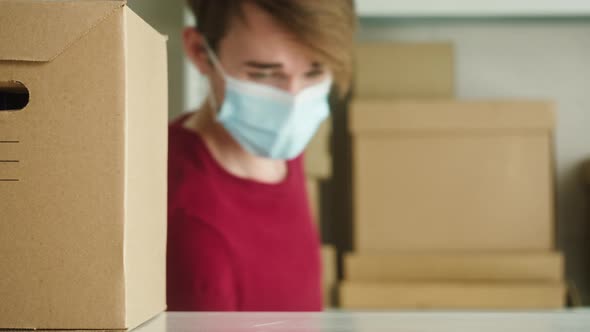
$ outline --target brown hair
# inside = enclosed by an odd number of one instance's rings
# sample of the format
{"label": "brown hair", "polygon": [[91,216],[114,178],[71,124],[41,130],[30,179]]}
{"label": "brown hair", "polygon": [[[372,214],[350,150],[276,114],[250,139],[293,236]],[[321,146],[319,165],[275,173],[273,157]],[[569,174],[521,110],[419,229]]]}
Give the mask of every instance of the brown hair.
{"label": "brown hair", "polygon": [[350,89],[352,77],[353,50],[354,36],[356,25],[356,18],[354,10],[353,0],[186,0],[195,16],[198,29],[204,36],[214,49],[225,36],[232,20],[237,17],[243,19],[242,4],[249,1],[271,15],[278,22],[318,56],[333,72],[336,84],[341,96],[346,94]]}

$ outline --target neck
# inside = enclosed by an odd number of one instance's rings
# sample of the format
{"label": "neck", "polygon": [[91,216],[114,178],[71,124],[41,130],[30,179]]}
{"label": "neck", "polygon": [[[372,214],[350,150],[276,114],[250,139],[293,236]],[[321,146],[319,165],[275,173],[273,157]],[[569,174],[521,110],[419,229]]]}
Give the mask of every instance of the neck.
{"label": "neck", "polygon": [[265,183],[279,183],[287,176],[287,165],[285,161],[275,160],[259,157],[248,152],[230,135],[224,127],[215,120],[214,112],[206,102],[201,110],[193,114],[187,119],[183,125],[187,128],[200,134],[212,155],[221,166],[230,173],[238,177]]}

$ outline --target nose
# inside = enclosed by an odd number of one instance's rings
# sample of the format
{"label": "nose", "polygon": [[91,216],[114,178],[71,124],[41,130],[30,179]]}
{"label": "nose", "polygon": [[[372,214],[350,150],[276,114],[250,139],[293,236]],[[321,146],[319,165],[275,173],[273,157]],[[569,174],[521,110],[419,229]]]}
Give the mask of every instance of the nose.
{"label": "nose", "polygon": [[301,91],[304,87],[304,85],[301,79],[294,77],[290,77],[284,80],[284,82],[280,88],[285,91],[293,95],[295,95]]}

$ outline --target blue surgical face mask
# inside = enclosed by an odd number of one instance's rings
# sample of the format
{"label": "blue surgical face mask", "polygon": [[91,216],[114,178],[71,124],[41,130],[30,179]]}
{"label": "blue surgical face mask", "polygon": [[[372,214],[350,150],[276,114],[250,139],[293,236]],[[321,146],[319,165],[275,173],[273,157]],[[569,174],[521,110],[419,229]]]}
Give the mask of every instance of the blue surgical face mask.
{"label": "blue surgical face mask", "polygon": [[293,159],[301,154],[322,123],[330,114],[329,95],[332,84],[331,77],[316,85],[309,87],[294,95],[274,87],[234,78],[226,74],[214,53],[207,47],[208,52],[212,62],[225,79],[225,97],[221,106],[216,102],[212,91],[210,91],[209,100],[213,109],[217,111],[216,118],[240,145],[252,154],[262,157],[283,160]]}

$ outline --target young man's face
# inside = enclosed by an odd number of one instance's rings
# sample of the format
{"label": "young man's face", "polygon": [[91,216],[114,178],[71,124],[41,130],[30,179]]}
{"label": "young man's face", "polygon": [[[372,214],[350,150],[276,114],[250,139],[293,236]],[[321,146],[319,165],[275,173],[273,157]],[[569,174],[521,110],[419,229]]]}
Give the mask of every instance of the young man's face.
{"label": "young man's face", "polygon": [[[309,51],[296,40],[294,36],[288,33],[269,15],[254,5],[246,3],[243,8],[246,20],[234,19],[226,36],[220,43],[216,52],[223,68],[227,74],[233,77],[272,86],[294,94],[327,78],[329,73],[326,67],[311,55]],[[196,36],[190,36],[191,32],[188,29],[185,33],[185,44],[188,54],[204,75],[208,75],[211,79],[218,100],[223,100],[224,83],[223,78],[208,60],[204,52],[193,52],[203,40]],[[193,30],[194,35],[199,34]]]}

